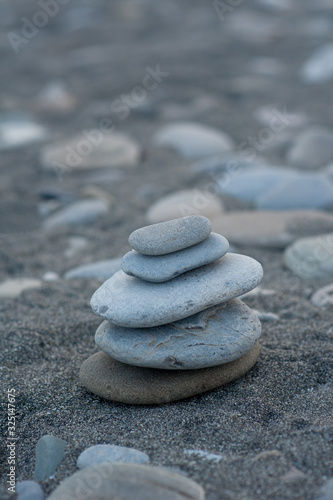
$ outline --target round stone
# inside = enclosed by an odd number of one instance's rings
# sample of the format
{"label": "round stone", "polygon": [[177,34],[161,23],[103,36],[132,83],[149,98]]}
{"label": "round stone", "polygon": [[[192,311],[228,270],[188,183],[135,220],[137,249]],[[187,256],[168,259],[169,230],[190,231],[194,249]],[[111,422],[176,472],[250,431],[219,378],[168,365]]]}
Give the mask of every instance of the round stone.
{"label": "round stone", "polygon": [[182,191],[173,192],[157,200],[154,204],[150,206],[147,212],[146,217],[149,223],[154,224],[183,216],[194,215],[202,215],[208,218],[219,215],[223,212],[223,205],[219,197],[212,193],[207,193],[196,188],[197,189],[180,190]]}
{"label": "round stone", "polygon": [[165,370],[132,366],[115,360],[103,352],[99,352],[89,357],[83,364],[80,370],[80,379],[82,384],[91,392],[105,399],[130,404],[142,405],[167,403],[191,397],[222,386],[242,376],[253,367],[259,354],[260,347],[258,341],[248,353],[232,362],[214,367],[195,370]]}
{"label": "round stone", "polygon": [[133,232],[129,237],[129,243],[135,250],[143,254],[150,255],[162,255],[178,251],[196,244],[204,240],[211,233],[211,223],[206,217],[197,215],[192,215],[140,228]]}
{"label": "round stone", "polygon": [[131,365],[170,370],[186,370],[206,368],[219,365],[233,361],[247,353],[254,345],[261,333],[261,326],[256,314],[239,299],[230,301],[208,309],[177,322],[153,328],[142,328],[130,329],[111,324],[107,321],[101,324],[96,333],[95,338],[97,346],[114,359]]}
{"label": "round stone", "polygon": [[227,135],[221,131],[198,123],[188,122],[182,122],[166,125],[158,130],[153,137],[153,143],[159,146],[172,148],[180,152],[184,157],[191,158],[200,158],[230,151],[234,148],[234,141]]}
{"label": "round stone", "polygon": [[91,446],[83,451],[79,456],[77,462],[77,467],[80,469],[106,462],[111,463],[117,462],[118,463],[134,463],[138,464],[149,463],[150,460],[148,455],[136,449],[126,447],[107,444],[101,444],[99,445]]}
{"label": "round stone", "polygon": [[212,232],[204,241],[185,249],[164,255],[156,256],[143,255],[133,250],[124,255],[122,262],[122,268],[125,273],[131,276],[136,276],[144,280],[152,282],[165,282],[185,272],[213,262],[223,256],[227,251],[229,247],[228,241],[222,236]]}
{"label": "round stone", "polygon": [[144,465],[111,463],[103,463],[98,465],[93,465],[77,472],[62,482],[48,498],[48,500],[151,500],[204,500],[205,496],[204,491],[197,483],[179,474],[161,468]]}
{"label": "round stone", "polygon": [[262,278],[263,272],[261,264],[248,256],[228,253],[219,260],[207,265],[187,272],[167,282],[151,284],[136,277],[130,277],[121,270],[104,283],[93,295],[91,301],[91,307],[95,313],[118,325],[133,328],[150,327],[170,323],[185,318],[210,307],[234,298],[255,288]]}

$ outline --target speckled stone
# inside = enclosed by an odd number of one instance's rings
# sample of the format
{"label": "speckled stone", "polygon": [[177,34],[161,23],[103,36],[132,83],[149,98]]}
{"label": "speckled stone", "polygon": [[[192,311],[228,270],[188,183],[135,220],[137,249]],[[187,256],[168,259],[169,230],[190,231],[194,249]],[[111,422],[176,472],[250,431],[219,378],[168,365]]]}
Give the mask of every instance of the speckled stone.
{"label": "speckled stone", "polygon": [[188,370],[205,368],[231,362],[247,353],[254,345],[261,333],[261,325],[255,313],[237,298],[233,300],[213,307],[177,322],[153,328],[142,328],[130,329],[117,326],[105,321],[98,329],[95,336],[96,345],[114,359],[131,365],[170,370]]}
{"label": "speckled stone", "polygon": [[151,284],[138,278],[129,276],[121,270],[104,283],[92,296],[91,305],[94,312],[117,325],[135,328],[156,326],[180,320],[208,308],[236,297],[253,289],[262,279],[263,271],[261,265],[255,260],[247,256],[236,254],[226,254],[223,258],[210,264],[185,273],[167,282]]}
{"label": "speckled stone", "polygon": [[81,469],[94,465],[107,462],[108,463],[131,463],[140,464],[149,463],[150,460],[147,454],[135,449],[126,447],[107,444],[101,444],[92,446],[84,450],[79,456],[77,462],[77,467]]}
{"label": "speckled stone", "polygon": [[211,223],[205,216],[192,215],[140,228],[134,231],[129,237],[129,244],[138,252],[148,255],[162,255],[178,251],[196,244],[204,240],[211,233]]}
{"label": "speckled stone", "polygon": [[222,257],[227,251],[229,247],[228,241],[222,236],[212,233],[203,241],[186,249],[160,256],[150,256],[141,254],[133,250],[124,255],[122,262],[122,270],[127,274],[131,276],[136,276],[144,280],[157,283],[167,281],[185,272],[210,263]]}
{"label": "speckled stone", "polygon": [[126,464],[114,464],[105,463],[94,465],[77,472],[62,482],[47,500],[171,500],[205,500],[204,490],[197,483],[183,476],[164,469],[144,465]]}
{"label": "speckled stone", "polygon": [[[99,352],[89,357],[83,364],[80,370],[80,379],[82,384],[91,392],[105,399],[130,404],[142,405],[167,403],[190,397],[222,386],[244,375],[255,363],[258,357],[260,348],[258,341],[249,352],[240,358],[229,363],[213,367],[196,370],[165,370],[133,366],[116,361],[103,352]],[[56,497],[49,500],[55,500],[61,497]]]}

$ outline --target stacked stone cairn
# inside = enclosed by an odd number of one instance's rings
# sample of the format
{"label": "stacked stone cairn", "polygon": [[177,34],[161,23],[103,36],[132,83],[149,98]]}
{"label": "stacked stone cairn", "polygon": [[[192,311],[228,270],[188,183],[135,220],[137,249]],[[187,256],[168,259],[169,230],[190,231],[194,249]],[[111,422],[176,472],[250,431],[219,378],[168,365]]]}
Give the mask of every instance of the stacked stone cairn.
{"label": "stacked stone cairn", "polygon": [[211,232],[211,223],[206,217],[193,215],[140,228],[130,235],[129,242],[134,249],[122,258],[122,269],[105,282],[94,294],[91,301],[92,311],[106,319],[96,331],[95,342],[102,351],[90,356],[83,364],[80,371],[81,382],[90,391],[106,399],[131,404],[159,404],[186,398],[221,386],[245,374],[255,363],[259,353],[258,339],[261,332],[261,326],[256,314],[237,297],[253,289],[260,282],[263,273],[261,265],[255,260],[247,256],[228,252],[229,244],[223,236]]}

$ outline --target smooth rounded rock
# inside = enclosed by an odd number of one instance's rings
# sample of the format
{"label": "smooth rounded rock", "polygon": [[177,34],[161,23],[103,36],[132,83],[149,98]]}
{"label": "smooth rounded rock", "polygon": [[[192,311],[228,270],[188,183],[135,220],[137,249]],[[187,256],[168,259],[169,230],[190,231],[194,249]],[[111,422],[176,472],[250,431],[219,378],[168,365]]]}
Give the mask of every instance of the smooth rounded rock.
{"label": "smooth rounded rock", "polygon": [[172,148],[178,151],[184,156],[188,158],[200,158],[230,151],[234,148],[234,141],[224,133],[213,128],[200,124],[188,122],[176,123],[164,126],[153,136],[153,143],[159,146]]}
{"label": "smooth rounded rock", "polygon": [[333,305],[333,283],[319,289],[312,295],[311,300],[312,303],[319,307],[322,307],[326,305]]}
{"label": "smooth rounded rock", "polygon": [[44,500],[44,493],[41,487],[37,482],[29,480],[21,481],[16,484],[17,500]]}
{"label": "smooth rounded rock", "polygon": [[333,130],[329,128],[320,126],[314,126],[303,131],[296,137],[293,145],[287,153],[287,160],[290,164],[295,165],[304,169],[310,169],[324,167],[329,161],[333,159]]}
{"label": "smooth rounded rock", "polygon": [[56,470],[58,466],[61,462],[64,456],[67,443],[62,439],[56,437],[52,435],[43,435],[38,441],[36,447],[36,455],[35,468],[34,472],[33,479],[40,481],[46,479],[52,475]]}
{"label": "smooth rounded rock", "polygon": [[43,224],[43,229],[50,230],[54,228],[69,227],[73,227],[92,224],[94,222],[99,218],[105,216],[109,210],[109,204],[105,201],[98,199],[86,199],[84,200],[80,200],[55,212],[55,213],[46,219]]}
{"label": "smooth rounded rock", "polygon": [[47,500],[204,500],[205,496],[204,491],[197,483],[179,474],[161,468],[134,464],[104,463],[97,465],[93,465],[77,472],[62,482],[50,496]]}
{"label": "smooth rounded rock", "polygon": [[152,205],[149,208],[146,215],[148,222],[152,224],[166,221],[184,216],[193,215],[202,215],[209,218],[217,215],[223,212],[223,206],[221,201],[217,196],[210,193],[206,194],[205,192],[198,189],[190,189],[188,190],[182,190],[167,195],[158,200]]}
{"label": "smooth rounded rock", "polygon": [[152,284],[135,277],[131,277],[120,271],[102,285],[93,295],[91,301],[91,306],[94,312],[117,325],[136,328],[157,326],[180,320],[208,308],[236,297],[253,289],[262,279],[263,272],[261,264],[250,257],[237,254],[226,254],[223,258],[210,264],[188,272],[164,283],[158,283]]}
{"label": "smooth rounded rock", "polygon": [[302,238],[296,241],[286,249],[283,255],[283,262],[293,273],[303,279],[325,278],[330,280],[333,276],[333,233],[325,234],[316,237],[308,238]]}
{"label": "smooth rounded rock", "polygon": [[135,276],[147,281],[160,283],[167,281],[185,272],[213,262],[221,257],[228,251],[229,245],[228,241],[222,236],[212,232],[204,241],[185,249],[164,255],[156,256],[143,255],[133,250],[124,255],[122,262],[122,270],[127,274],[131,276]]}
{"label": "smooth rounded rock", "polygon": [[287,181],[295,179],[298,179],[299,175],[297,171],[283,167],[269,167],[262,165],[254,166],[246,166],[241,166],[233,171],[226,178],[226,175],[222,175],[220,181],[217,176],[217,180],[220,192],[227,195],[246,202],[254,202],[260,195],[264,194],[269,190],[283,184]]}
{"label": "smooth rounded rock", "polygon": [[130,329],[113,325],[107,321],[103,322],[96,332],[95,339],[97,346],[114,359],[131,365],[170,370],[186,370],[206,368],[231,362],[247,353],[254,345],[260,336],[261,330],[260,322],[254,312],[238,299],[230,301],[208,309],[177,322],[153,328],[136,328]]}
{"label": "smooth rounded rock", "polygon": [[72,173],[83,169],[96,168],[121,167],[128,167],[136,165],[139,162],[141,154],[141,148],[137,142],[120,133],[103,132],[96,130],[83,130],[81,134],[77,135],[56,143],[46,145],[41,151],[40,160],[43,167],[48,170],[54,170],[61,174]]}
{"label": "smooth rounded rock", "polygon": [[264,193],[255,200],[255,205],[258,209],[271,210],[314,209],[328,209],[333,207],[333,186],[331,182],[323,176],[315,174],[304,174],[298,178],[289,180],[284,183],[277,186]]}
{"label": "smooth rounded rock", "polygon": [[319,84],[323,83],[328,82],[333,79],[333,43],[327,43],[318,48],[309,58],[304,64],[301,69],[300,74],[301,79],[306,83],[313,84]]}
{"label": "smooth rounded rock", "polygon": [[331,232],[333,232],[333,215],[319,211],[313,210],[267,211],[255,211],[241,211],[226,213],[216,218],[212,219],[212,224],[213,230],[224,235],[230,242],[236,245],[244,245],[277,248],[284,248],[299,238]]}
{"label": "smooth rounded rock", "polygon": [[129,244],[138,252],[148,255],[162,255],[178,251],[196,244],[204,240],[211,233],[211,223],[205,216],[192,215],[140,228],[131,233],[129,237]]}
{"label": "smooth rounded rock", "polygon": [[98,445],[92,446],[84,450],[79,456],[77,462],[77,467],[81,469],[94,465],[107,462],[108,463],[131,463],[140,464],[149,463],[150,460],[148,455],[136,449],[126,447],[107,444],[102,444]]}
{"label": "smooth rounded rock", "polygon": [[79,278],[88,279],[96,278],[97,279],[108,279],[121,269],[121,258],[116,258],[107,260],[99,261],[77,267],[70,270],[66,272],[65,277],[67,279]]}
{"label": "smooth rounded rock", "polygon": [[0,283],[0,300],[7,299],[12,299],[17,297],[25,290],[42,287],[42,283],[40,280],[29,278],[15,278],[13,279],[8,279]]}
{"label": "smooth rounded rock", "polygon": [[167,403],[191,397],[222,386],[242,376],[253,367],[258,357],[260,349],[258,341],[249,352],[240,358],[229,363],[213,367],[195,370],[165,370],[132,366],[115,360],[103,352],[99,352],[89,357],[83,364],[80,370],[80,379],[82,384],[91,392],[105,399],[130,404],[140,405],[159,404]]}

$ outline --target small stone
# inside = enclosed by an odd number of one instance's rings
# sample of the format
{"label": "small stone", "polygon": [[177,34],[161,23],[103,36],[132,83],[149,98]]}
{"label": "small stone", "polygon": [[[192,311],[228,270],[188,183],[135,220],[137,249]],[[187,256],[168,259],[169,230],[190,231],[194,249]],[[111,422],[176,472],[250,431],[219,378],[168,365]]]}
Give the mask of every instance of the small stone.
{"label": "small stone", "polygon": [[116,462],[121,463],[146,464],[150,462],[149,456],[141,451],[131,448],[107,444],[102,444],[98,445],[92,446],[83,451],[78,458],[77,463],[77,467],[80,469],[106,462],[108,463],[112,463]]}
{"label": "small stone", "polygon": [[265,312],[254,309],[252,309],[252,313],[253,311],[261,322],[271,322],[276,321],[280,319],[279,316],[271,312]]}
{"label": "small stone", "polygon": [[247,256],[236,254],[227,254],[217,261],[205,266],[195,269],[164,283],[158,283],[152,284],[135,277],[131,277],[120,271],[102,285],[94,294],[91,300],[91,305],[94,312],[117,325],[136,328],[156,326],[173,322],[192,315],[214,305],[216,305],[236,297],[254,288],[261,281],[263,272],[260,264],[255,260]]}
{"label": "small stone", "polygon": [[204,240],[211,233],[211,222],[204,216],[193,215],[143,227],[131,233],[128,240],[130,245],[138,252],[148,255],[164,255],[169,253],[178,251],[196,244]]}
{"label": "small stone", "polygon": [[291,164],[304,169],[317,169],[326,165],[329,161],[333,159],[333,130],[329,128],[320,126],[314,126],[303,131],[295,138],[294,143],[287,154],[287,161]]}
{"label": "small stone", "polygon": [[202,450],[185,450],[186,454],[195,458],[202,458],[208,461],[215,463],[219,463],[222,459],[223,457],[220,455],[209,453]]}
{"label": "small stone", "polygon": [[77,104],[77,100],[74,95],[69,92],[65,87],[64,83],[57,81],[53,81],[42,88],[41,90],[33,102],[33,106],[36,110],[50,112],[58,114],[62,113],[66,113],[70,112],[75,109]]}
{"label": "small stone", "polygon": [[41,287],[42,283],[40,280],[28,278],[18,278],[14,279],[10,279],[6,280],[0,284],[0,299],[10,299],[18,297],[24,290],[30,289],[37,288]]}
{"label": "small stone", "polygon": [[286,483],[292,483],[300,481],[304,481],[302,480],[306,479],[306,475],[300,470],[292,466],[289,471],[281,477],[282,481],[284,481]]}
{"label": "small stone", "polygon": [[[333,303],[333,283],[321,288],[314,293],[311,298],[311,302],[315,305],[319,307],[322,307],[326,305],[332,305]],[[332,245],[332,249],[333,251],[333,247]]]}
{"label": "small stone", "polygon": [[333,207],[333,185],[328,179],[321,175],[311,174],[304,174],[297,178],[288,180],[284,183],[280,184],[264,193],[254,201],[257,209],[272,210],[328,209]]}
{"label": "small stone", "polygon": [[170,370],[193,370],[215,366],[231,362],[249,352],[260,336],[261,326],[255,313],[238,299],[230,301],[203,311],[180,321],[154,328],[125,328],[114,325],[107,321],[103,322],[96,332],[95,339],[97,346],[114,359],[130,365]]}
{"label": "small stone", "polygon": [[309,238],[302,238],[296,241],[285,250],[283,257],[283,261],[287,268],[288,268],[299,277],[303,279],[323,278],[330,279],[333,277],[333,233],[329,233],[318,236]]}
{"label": "small stone", "polygon": [[55,272],[49,271],[43,274],[42,280],[47,282],[56,281],[60,279],[59,275]]}
{"label": "small stone", "polygon": [[49,230],[54,228],[69,227],[74,227],[91,224],[100,218],[106,215],[109,211],[109,206],[107,202],[97,199],[89,199],[85,200],[81,200],[73,203],[72,204],[57,211],[42,223],[45,230]]}
{"label": "small stone", "polygon": [[141,148],[137,142],[124,135],[116,133],[105,132],[96,129],[83,131],[80,135],[74,136],[55,144],[47,144],[41,151],[40,160],[43,167],[48,170],[52,170],[64,174],[91,168],[127,167],[134,166],[140,161],[141,153]]}
{"label": "small stone", "polygon": [[300,74],[301,79],[306,83],[312,84],[319,84],[328,82],[333,79],[333,43],[327,43],[315,51],[310,58],[306,61],[301,69]]}
{"label": "small stone", "polygon": [[67,443],[63,440],[52,435],[45,435],[38,440],[36,448],[36,456],[35,469],[33,477],[34,480],[42,481],[53,475],[64,456]]}
{"label": "small stone", "polygon": [[82,252],[88,245],[88,240],[85,238],[81,236],[71,236],[68,240],[68,246],[66,250],[64,252],[64,256],[69,259],[75,257],[77,254]]}
{"label": "small stone", "polygon": [[321,494],[317,497],[316,496],[315,500],[332,500],[333,498],[333,478],[331,478],[324,484],[321,490]]}
{"label": "small stone", "polygon": [[31,143],[37,142],[45,138],[47,134],[45,129],[40,125],[33,121],[28,115],[17,113],[9,113],[7,114],[2,114],[0,118],[0,150],[7,150],[25,146]]}
{"label": "small stone", "polygon": [[44,494],[42,489],[39,484],[34,481],[27,480],[23,481],[17,483],[16,486],[17,500],[44,500]]}
{"label": "small stone", "polygon": [[204,125],[188,122],[165,125],[153,136],[153,143],[158,146],[174,148],[185,157],[190,158],[197,158],[214,155],[230,151],[234,148],[234,142],[229,136],[218,130]]}
{"label": "small stone", "polygon": [[89,357],[83,364],[80,370],[80,379],[82,384],[91,392],[105,399],[130,404],[142,405],[167,403],[191,397],[222,386],[242,376],[253,367],[258,357],[260,348],[257,342],[254,347],[245,355],[232,362],[214,367],[196,370],[165,370],[132,366],[114,360],[103,352],[99,352]]}
{"label": "small stone", "polygon": [[92,263],[76,267],[66,272],[65,277],[67,279],[79,278],[88,279],[101,279],[105,280],[108,279],[121,269],[121,258],[115,258],[113,259],[105,260]]}
{"label": "small stone", "polygon": [[156,256],[144,255],[133,250],[124,255],[122,262],[122,270],[127,274],[131,276],[135,276],[147,281],[154,282],[164,282],[174,278],[185,272],[213,262],[223,256],[228,250],[229,245],[227,240],[222,236],[212,233],[205,240],[190,247],[182,250],[164,255]]}
{"label": "small stone", "polygon": [[103,463],[104,464],[93,465],[77,472],[62,482],[50,496],[48,500],[147,500],[205,500],[204,490],[198,484],[182,475],[161,468],[135,464]]}
{"label": "small stone", "polygon": [[286,211],[277,212],[273,211],[241,211],[226,213],[219,217],[212,219],[212,227],[215,232],[223,234],[230,242],[236,245],[244,245],[277,248],[284,248],[299,238],[331,232],[333,232],[333,215],[318,211],[310,210],[290,211]]}
{"label": "small stone", "polygon": [[146,216],[148,222],[152,224],[166,221],[184,216],[193,215],[202,215],[208,218],[223,213],[223,205],[219,198],[211,193],[207,195],[199,189],[190,189],[175,192],[165,196],[149,207]]}

